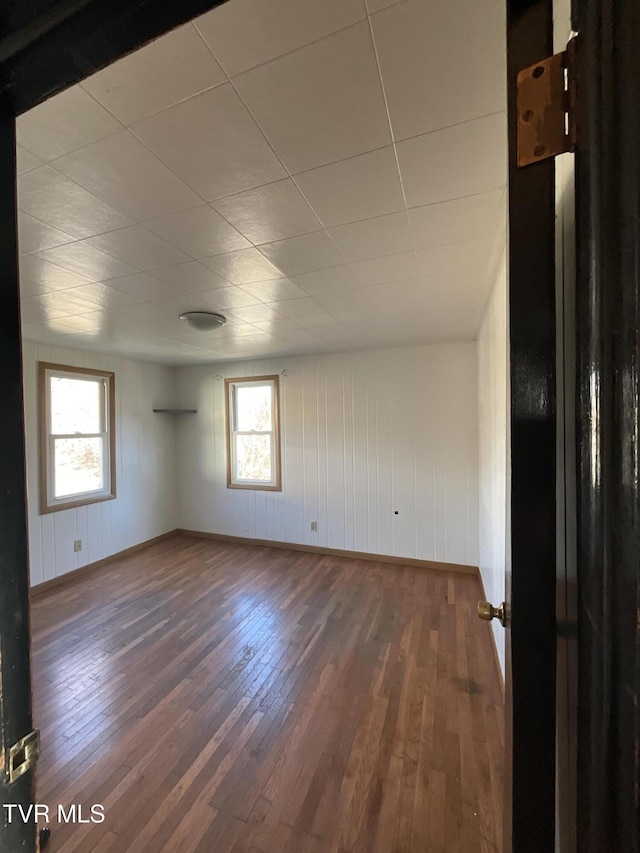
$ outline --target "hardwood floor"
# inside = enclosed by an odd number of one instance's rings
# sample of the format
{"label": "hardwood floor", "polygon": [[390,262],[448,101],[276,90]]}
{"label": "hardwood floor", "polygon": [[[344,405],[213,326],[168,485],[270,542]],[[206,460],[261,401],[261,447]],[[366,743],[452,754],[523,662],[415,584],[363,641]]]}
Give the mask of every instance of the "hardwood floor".
{"label": "hardwood floor", "polygon": [[[177,536],[35,598],[32,610],[36,723],[41,729],[43,750],[38,773],[38,801],[51,807],[51,853],[387,853],[498,852],[502,813],[503,705],[488,627],[474,616],[481,585],[473,576]],[[104,823],[57,824],[57,805],[81,804],[85,820],[92,804],[104,804]]]}

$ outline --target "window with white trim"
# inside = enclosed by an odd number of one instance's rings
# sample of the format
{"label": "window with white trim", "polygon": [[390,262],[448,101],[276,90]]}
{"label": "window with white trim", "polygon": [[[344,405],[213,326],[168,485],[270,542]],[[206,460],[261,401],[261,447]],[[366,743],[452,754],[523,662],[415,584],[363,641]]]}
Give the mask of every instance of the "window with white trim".
{"label": "window with white trim", "polygon": [[45,513],[115,498],[115,382],[114,373],[63,365],[40,363],[40,511]]}
{"label": "window with white trim", "polygon": [[279,376],[265,376],[261,377],[225,379],[227,428],[227,487],[281,491],[280,464],[279,409]]}

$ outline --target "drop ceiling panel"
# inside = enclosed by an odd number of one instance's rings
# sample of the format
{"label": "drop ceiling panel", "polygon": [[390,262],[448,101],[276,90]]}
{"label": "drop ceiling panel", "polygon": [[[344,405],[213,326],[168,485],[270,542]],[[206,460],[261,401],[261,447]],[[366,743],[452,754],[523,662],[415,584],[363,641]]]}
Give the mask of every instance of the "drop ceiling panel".
{"label": "drop ceiling panel", "polygon": [[136,274],[122,277],[106,282],[109,286],[140,301],[153,301],[172,297],[176,295],[175,289],[154,277],[146,273],[138,273]]}
{"label": "drop ceiling panel", "polygon": [[286,277],[281,279],[269,280],[261,282],[243,284],[242,289],[258,300],[266,303],[291,299],[302,298],[306,296],[305,292],[292,281]]}
{"label": "drop ceiling panel", "polygon": [[295,177],[296,182],[325,227],[335,226],[403,210],[405,206],[400,179],[393,147],[390,146],[300,174]]}
{"label": "drop ceiling panel", "polygon": [[251,247],[251,243],[244,237],[218,213],[206,204],[146,222],[146,227],[192,257],[198,259],[217,254],[229,252]]}
{"label": "drop ceiling panel", "polygon": [[375,285],[389,282],[400,281],[416,277],[420,272],[418,262],[414,252],[409,252],[355,262],[350,265],[358,282],[362,285]]}
{"label": "drop ceiling panel", "polygon": [[227,83],[172,107],[132,126],[133,131],[155,155],[166,164],[204,199],[208,201],[259,186],[286,176],[285,170],[231,85]]}
{"label": "drop ceiling panel", "polygon": [[137,221],[191,207],[199,204],[202,200],[128,131],[123,131],[54,161],[56,169],[118,210]]}
{"label": "drop ceiling panel", "polygon": [[202,299],[212,308],[216,310],[223,310],[239,308],[255,304],[259,301],[256,297],[237,286],[228,286],[210,291],[199,293],[198,297]]}
{"label": "drop ceiling panel", "polygon": [[234,78],[234,83],[245,102],[290,171],[295,173],[384,146],[391,142],[388,120],[368,23],[362,22]]}
{"label": "drop ceiling panel", "polygon": [[21,282],[25,279],[40,285],[47,290],[62,290],[90,283],[90,279],[83,275],[78,274],[46,261],[35,255],[27,255],[20,258],[19,270]]}
{"label": "drop ceiling panel", "polygon": [[81,241],[80,241],[63,246],[57,247],[38,253],[38,257],[72,272],[83,276],[92,281],[103,281],[108,279],[131,275],[136,272],[135,268]]}
{"label": "drop ceiling panel", "polygon": [[[504,44],[505,6],[498,0],[480,3],[470,3],[466,0],[406,0],[372,16],[371,21],[388,103],[394,138],[400,140],[506,109],[506,70]],[[430,38],[426,47],[428,32],[437,33],[437,38]]]}
{"label": "drop ceiling panel", "polygon": [[132,224],[132,220],[49,166],[44,166],[29,171],[20,177],[18,184],[18,205],[20,210],[78,239],[91,236]]}
{"label": "drop ceiling panel", "polygon": [[34,155],[26,149],[20,145],[16,145],[16,158],[17,162],[16,167],[18,175],[43,164],[42,160]]}
{"label": "drop ceiling panel", "polygon": [[289,276],[337,265],[345,261],[327,234],[322,231],[308,235],[296,237],[261,246],[260,250],[268,258],[284,273]]}
{"label": "drop ceiling panel", "polygon": [[450,243],[459,243],[469,239],[494,236],[501,212],[506,202],[504,189],[489,192],[411,209],[408,214],[415,246],[418,249]]}
{"label": "drop ceiling panel", "polygon": [[232,76],[282,55],[364,19],[366,15],[363,0],[273,0],[235,0],[197,19],[195,24],[229,75]]}
{"label": "drop ceiling panel", "polygon": [[55,98],[44,102],[17,119],[17,131],[21,144],[32,154],[45,161],[51,160],[122,130],[122,124],[92,97],[79,86],[73,86],[60,94]]}
{"label": "drop ceiling panel", "polygon": [[255,282],[281,277],[281,271],[275,266],[255,247],[238,252],[223,254],[201,260],[203,264],[234,284],[239,284]]}
{"label": "drop ceiling panel", "polygon": [[161,239],[141,225],[137,225],[113,231],[84,240],[84,244],[111,255],[140,270],[148,270],[189,261],[189,256],[166,241]]}
{"label": "drop ceiling panel", "polygon": [[307,294],[311,296],[318,294],[359,287],[359,280],[349,266],[342,265],[326,269],[304,273],[293,278],[294,282]]}
{"label": "drop ceiling panel", "polygon": [[29,254],[74,241],[73,237],[23,212],[18,213],[19,254]]}
{"label": "drop ceiling panel", "polygon": [[81,85],[125,125],[129,125],[178,102],[226,81],[226,76],[194,26],[189,23],[173,31],[85,80]]}
{"label": "drop ceiling panel", "polygon": [[157,278],[179,290],[189,293],[195,293],[228,286],[229,282],[196,261],[186,263],[162,269],[153,270],[153,275]]}
{"label": "drop ceiling panel", "polygon": [[423,135],[398,143],[397,152],[408,208],[415,207],[491,191],[504,187],[506,180],[506,116],[501,113]]}
{"label": "drop ceiling panel", "polygon": [[355,261],[407,252],[413,249],[412,235],[406,210],[396,213],[334,227],[328,229],[329,236],[347,261]]}
{"label": "drop ceiling panel", "polygon": [[279,314],[285,317],[297,320],[300,316],[301,317],[326,313],[316,300],[310,297],[276,302],[270,306]]}
{"label": "drop ceiling panel", "polygon": [[321,230],[321,224],[291,179],[286,179],[216,201],[213,205],[225,218],[229,222],[254,244],[268,243]]}

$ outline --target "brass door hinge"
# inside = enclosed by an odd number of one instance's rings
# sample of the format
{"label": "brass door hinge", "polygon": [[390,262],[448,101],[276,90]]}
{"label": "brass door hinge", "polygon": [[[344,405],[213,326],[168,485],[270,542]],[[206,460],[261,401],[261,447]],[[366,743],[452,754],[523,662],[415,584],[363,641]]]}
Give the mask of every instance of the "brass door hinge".
{"label": "brass door hinge", "polygon": [[38,760],[40,752],[40,731],[36,729],[27,735],[11,747],[9,751],[9,760],[8,767],[9,783],[11,784],[35,766]]}
{"label": "brass door hinge", "polygon": [[575,45],[577,38],[572,38],[565,51],[542,60],[519,72],[517,78],[517,160],[520,168],[575,149],[576,140],[575,127]]}

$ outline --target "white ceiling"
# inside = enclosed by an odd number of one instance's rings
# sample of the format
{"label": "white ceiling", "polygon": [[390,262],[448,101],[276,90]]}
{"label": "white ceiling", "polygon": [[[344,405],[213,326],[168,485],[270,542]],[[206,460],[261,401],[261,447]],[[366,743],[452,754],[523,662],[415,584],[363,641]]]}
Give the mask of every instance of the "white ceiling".
{"label": "white ceiling", "polygon": [[[495,262],[504,245],[504,194],[506,162],[504,3],[494,0],[313,0],[232,0],[18,118],[19,231],[23,334],[32,341],[118,353],[172,364],[474,338]],[[182,311],[223,310],[228,325],[210,334],[191,331],[177,317]]]}

